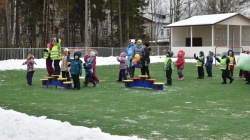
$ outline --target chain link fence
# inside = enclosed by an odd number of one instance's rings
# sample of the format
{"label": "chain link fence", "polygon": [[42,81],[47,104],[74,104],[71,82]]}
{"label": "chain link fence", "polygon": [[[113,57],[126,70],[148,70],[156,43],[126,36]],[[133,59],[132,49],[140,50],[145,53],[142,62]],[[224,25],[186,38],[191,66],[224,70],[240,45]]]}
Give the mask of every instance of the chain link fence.
{"label": "chain link fence", "polygon": [[[0,60],[17,59],[26,59],[27,55],[30,54],[34,55],[37,59],[43,58],[44,50],[44,48],[0,48]],[[95,50],[98,52],[98,56],[106,57],[113,56],[119,56],[121,52],[122,52],[126,51],[126,47],[119,47],[121,48],[113,47],[93,47],[89,48],[81,47],[76,47],[72,48],[69,48],[69,50],[80,51],[83,53],[83,56],[88,53],[89,53],[89,51],[94,49]],[[170,48],[171,47],[163,46],[151,46],[151,55],[165,55],[166,53]],[[64,46],[62,49],[65,48]]]}

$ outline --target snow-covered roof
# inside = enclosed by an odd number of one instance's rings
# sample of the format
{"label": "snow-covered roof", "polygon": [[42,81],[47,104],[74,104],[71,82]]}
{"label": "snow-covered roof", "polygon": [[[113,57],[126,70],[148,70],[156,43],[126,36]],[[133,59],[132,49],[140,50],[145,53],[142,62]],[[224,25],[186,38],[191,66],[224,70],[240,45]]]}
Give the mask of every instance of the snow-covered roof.
{"label": "snow-covered roof", "polygon": [[176,22],[168,25],[168,27],[186,26],[205,25],[212,25],[227,19],[236,15],[238,15],[238,13],[227,13],[225,14],[216,14],[208,15],[194,16],[190,18]]}
{"label": "snow-covered roof", "polygon": [[[170,21],[166,18],[160,18],[157,16],[155,16],[160,14],[156,14],[146,13],[142,15],[144,16],[143,17],[156,23],[164,23],[168,24],[169,22]],[[153,21],[152,18],[152,14],[153,16]],[[164,16],[163,14],[162,16]]]}

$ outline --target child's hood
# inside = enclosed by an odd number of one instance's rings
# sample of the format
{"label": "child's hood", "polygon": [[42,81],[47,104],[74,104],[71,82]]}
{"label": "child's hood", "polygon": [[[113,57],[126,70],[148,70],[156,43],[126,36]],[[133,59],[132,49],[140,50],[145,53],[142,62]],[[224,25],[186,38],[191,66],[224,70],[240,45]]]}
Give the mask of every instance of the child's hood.
{"label": "child's hood", "polygon": [[185,56],[185,51],[183,50],[179,50],[178,55],[179,58],[181,58]]}

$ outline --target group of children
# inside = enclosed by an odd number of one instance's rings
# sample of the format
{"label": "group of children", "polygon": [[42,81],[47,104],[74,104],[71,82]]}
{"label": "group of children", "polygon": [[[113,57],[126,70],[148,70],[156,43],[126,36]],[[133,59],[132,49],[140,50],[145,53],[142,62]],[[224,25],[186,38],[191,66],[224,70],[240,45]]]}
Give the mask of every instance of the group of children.
{"label": "group of children", "polygon": [[[209,51],[209,52],[206,58],[204,55],[204,51],[200,51],[198,56],[197,57],[195,53],[193,58],[197,60],[196,64],[198,73],[198,75],[197,79],[204,79],[204,66],[206,67],[207,77],[212,77],[212,73],[213,57],[220,63],[220,69],[222,72],[221,77],[222,75],[223,82],[220,84],[227,84],[227,79],[229,79],[229,83],[232,83],[234,80],[233,76],[236,63],[236,60],[234,55],[234,51],[230,50],[227,52],[223,52],[221,56],[221,58],[216,57],[213,52]],[[172,70],[174,67],[174,63],[172,59],[173,53],[172,51],[168,51],[164,62],[164,71],[166,71],[166,76],[167,80],[165,85],[168,86],[172,85]],[[184,80],[184,74],[183,76],[182,71],[184,68],[185,61],[184,58],[185,52],[182,50],[180,50],[177,55],[177,62],[176,60],[175,65],[177,68],[177,72],[179,76],[179,80]],[[240,70],[240,77],[244,76],[244,80],[247,80],[246,84],[250,84],[250,72],[246,71]]]}
{"label": "group of children", "polygon": [[[61,53],[60,46],[60,39],[53,38],[51,42],[47,44],[47,47],[48,48],[44,49],[44,57],[46,60],[46,67],[48,74],[48,76],[55,75],[59,75],[61,74],[63,78],[67,78],[67,81],[71,81],[73,78],[74,88],[75,89],[79,90],[80,88],[80,77],[82,74],[82,69],[85,69],[85,79],[83,87],[87,87],[89,82],[93,82],[93,86],[94,88],[98,82],[99,84],[99,80],[96,74],[96,56],[98,55],[96,51],[92,50],[89,55],[85,55],[84,60],[85,63],[82,62],[81,57],[82,53],[79,51],[74,52],[74,55],[72,60],[70,57],[70,52],[66,47],[63,51],[61,56]],[[34,73],[34,64],[36,64],[35,60],[34,62],[34,57],[31,53],[27,56],[27,60],[23,63],[23,65],[27,64],[27,73],[26,75],[27,85],[32,85],[32,80]],[[62,61],[61,63],[61,67],[60,68],[59,62]],[[54,69],[52,65],[52,64],[54,63]],[[55,65],[56,62],[56,67]]]}

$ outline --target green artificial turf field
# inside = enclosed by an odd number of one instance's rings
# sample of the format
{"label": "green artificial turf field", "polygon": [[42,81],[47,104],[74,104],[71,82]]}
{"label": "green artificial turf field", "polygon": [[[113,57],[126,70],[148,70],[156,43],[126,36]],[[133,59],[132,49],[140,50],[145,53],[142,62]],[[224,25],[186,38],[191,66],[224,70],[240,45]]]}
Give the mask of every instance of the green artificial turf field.
{"label": "green artificial turf field", "polygon": [[[218,67],[213,67],[213,77],[205,77],[205,79],[197,79],[197,69],[194,64],[187,63],[183,72],[185,76],[184,81],[178,81],[176,69],[173,70],[173,85],[169,87],[164,86],[164,90],[156,90],[144,88],[125,88],[123,83],[116,82],[119,70],[117,65],[103,66],[97,66],[97,74],[101,81],[96,87],[92,87],[91,82],[88,87],[82,87],[81,90],[68,90],[60,88],[48,87],[42,86],[40,79],[44,77],[47,73],[45,69],[36,69],[33,79],[33,86],[26,86],[26,71],[22,70],[0,71],[0,86],[1,90],[0,97],[0,107],[13,110],[35,116],[47,116],[47,118],[70,122],[73,125],[85,126],[91,128],[96,127],[100,127],[102,131],[114,135],[125,135],[127,136],[136,135],[142,138],[155,140],[168,139],[231,139],[235,140],[250,139],[250,127],[249,123],[250,117],[250,85],[246,85],[243,79],[238,78],[238,71],[237,67],[234,73],[235,79],[232,84],[222,85],[221,73]],[[151,77],[156,79],[160,82],[166,82],[165,73],[162,67],[162,63],[150,64],[150,69]],[[140,70],[136,69],[136,75],[139,75]],[[81,78],[81,87],[83,81]]]}

